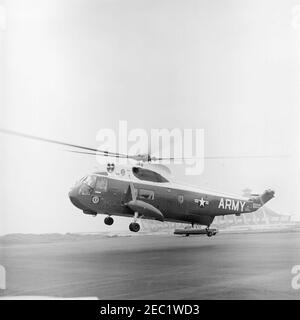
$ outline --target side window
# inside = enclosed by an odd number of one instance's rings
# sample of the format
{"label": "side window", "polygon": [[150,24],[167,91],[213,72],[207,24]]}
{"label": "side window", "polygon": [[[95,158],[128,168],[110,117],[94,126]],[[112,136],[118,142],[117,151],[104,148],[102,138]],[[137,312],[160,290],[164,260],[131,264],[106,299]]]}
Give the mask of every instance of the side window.
{"label": "side window", "polygon": [[138,192],[138,196],[140,199],[153,200],[154,200],[154,192],[151,190],[139,189]]}
{"label": "side window", "polygon": [[107,178],[103,177],[97,177],[95,188],[95,193],[100,193],[104,191],[108,191],[107,190],[108,181]]}
{"label": "side window", "polygon": [[94,188],[96,181],[96,177],[92,175],[88,176],[85,180],[84,178],[83,183],[87,184],[89,186],[92,188]]}
{"label": "side window", "polygon": [[178,195],[178,202],[179,204],[183,204],[184,200],[184,196],[182,195]]}

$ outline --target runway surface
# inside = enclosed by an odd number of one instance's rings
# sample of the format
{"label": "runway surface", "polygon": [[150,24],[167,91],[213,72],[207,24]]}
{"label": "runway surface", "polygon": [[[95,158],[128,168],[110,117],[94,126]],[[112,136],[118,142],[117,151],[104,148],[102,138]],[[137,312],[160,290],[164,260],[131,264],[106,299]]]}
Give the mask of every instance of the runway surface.
{"label": "runway surface", "polygon": [[54,237],[44,243],[38,240],[27,242],[1,242],[1,263],[6,267],[7,277],[7,290],[1,292],[8,296],[23,295],[66,297],[77,297],[94,296],[100,299],[300,299],[300,290],[294,290],[291,285],[292,277],[291,270],[294,265],[300,265],[300,233],[221,234],[210,238],[205,236],[185,237],[166,235],[139,236],[106,238],[89,236],[74,238]]}

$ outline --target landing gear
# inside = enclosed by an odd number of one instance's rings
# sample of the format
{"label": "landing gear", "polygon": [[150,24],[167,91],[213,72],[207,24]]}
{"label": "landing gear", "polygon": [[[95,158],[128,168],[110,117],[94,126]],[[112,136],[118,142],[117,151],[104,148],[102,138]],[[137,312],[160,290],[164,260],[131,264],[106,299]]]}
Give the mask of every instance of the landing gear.
{"label": "landing gear", "polygon": [[105,218],[104,221],[105,224],[110,226],[111,225],[114,223],[114,219],[111,217],[109,216]]}
{"label": "landing gear", "polygon": [[209,237],[213,236],[213,235],[212,231],[207,231],[207,236]]}
{"label": "landing gear", "polygon": [[130,231],[134,232],[138,232],[140,230],[140,226],[138,222],[137,224],[138,214],[138,212],[135,212],[134,215],[134,222],[130,223],[129,228]]}
{"label": "landing gear", "polygon": [[134,222],[132,223],[130,223],[129,228],[130,231],[134,232],[138,232],[140,229],[140,225],[138,223]]}

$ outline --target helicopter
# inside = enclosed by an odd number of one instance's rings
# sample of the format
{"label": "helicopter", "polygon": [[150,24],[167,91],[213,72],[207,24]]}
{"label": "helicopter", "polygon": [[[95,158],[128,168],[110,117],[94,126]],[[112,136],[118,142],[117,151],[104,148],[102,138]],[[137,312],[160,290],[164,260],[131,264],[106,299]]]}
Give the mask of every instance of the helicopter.
{"label": "helicopter", "polygon": [[[104,223],[109,226],[114,223],[114,216],[130,217],[129,231],[137,233],[140,229],[139,219],[145,219],[171,222],[186,223],[192,227],[181,230],[175,230],[175,234],[189,235],[196,234],[205,234],[209,237],[216,235],[218,230],[210,227],[216,216],[234,215],[239,216],[243,214],[256,211],[273,198],[276,193],[269,188],[260,195],[256,194],[246,197],[206,190],[198,187],[181,184],[173,181],[171,170],[166,166],[155,162],[163,160],[172,160],[176,158],[169,158],[155,157],[148,153],[146,154],[130,155],[91,148],[59,141],[42,138],[0,128],[0,132],[25,138],[71,147],[71,152],[75,153],[115,158],[124,158],[136,161],[136,165],[119,165],[109,162],[105,170],[92,172],[75,183],[68,195],[71,203],[85,214],[95,216],[102,214],[106,215]],[[194,228],[195,225],[200,226],[205,226],[205,229]]]}

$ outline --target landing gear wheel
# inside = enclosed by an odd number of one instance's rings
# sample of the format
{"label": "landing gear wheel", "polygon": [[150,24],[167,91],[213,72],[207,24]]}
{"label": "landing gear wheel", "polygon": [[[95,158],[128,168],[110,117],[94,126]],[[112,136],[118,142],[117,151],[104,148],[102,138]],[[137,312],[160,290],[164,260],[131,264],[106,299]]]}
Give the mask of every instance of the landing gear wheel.
{"label": "landing gear wheel", "polygon": [[114,219],[111,217],[109,216],[104,219],[104,223],[107,225],[112,225],[114,223]]}
{"label": "landing gear wheel", "polygon": [[213,232],[211,231],[207,231],[207,236],[209,237],[213,236]]}
{"label": "landing gear wheel", "polygon": [[130,231],[134,232],[138,232],[140,229],[140,225],[138,223],[134,222],[132,223],[130,223],[129,228]]}

